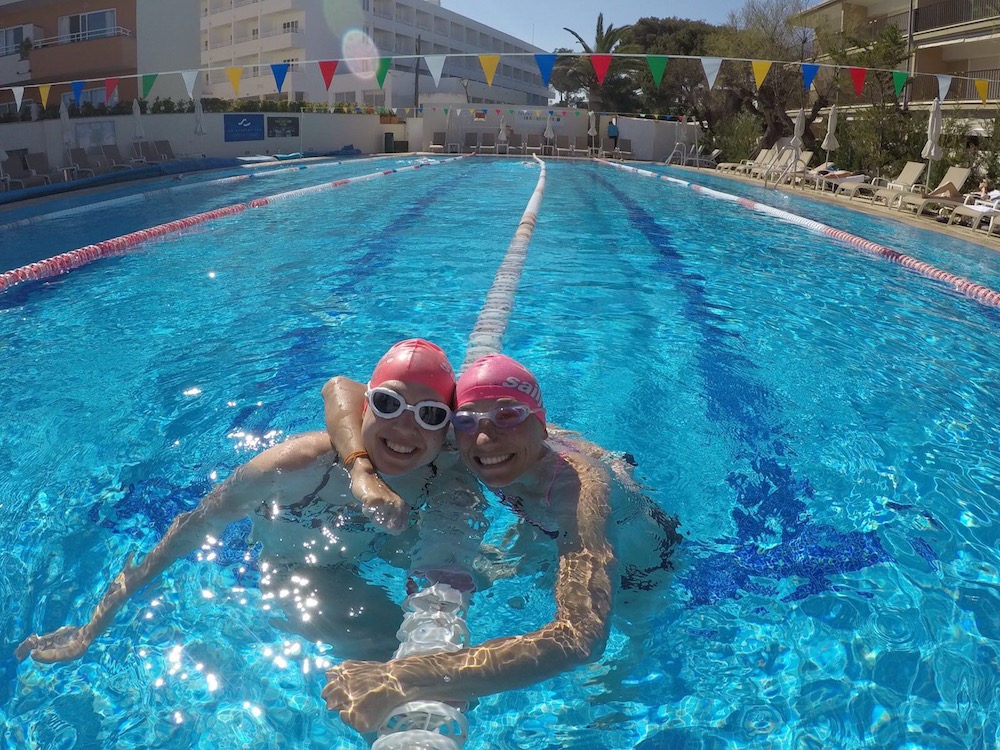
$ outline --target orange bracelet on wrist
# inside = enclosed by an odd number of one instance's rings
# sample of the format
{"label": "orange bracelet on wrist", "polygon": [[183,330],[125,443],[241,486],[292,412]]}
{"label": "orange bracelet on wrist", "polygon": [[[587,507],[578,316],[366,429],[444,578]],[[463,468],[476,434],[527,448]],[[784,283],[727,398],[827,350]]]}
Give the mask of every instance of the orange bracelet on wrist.
{"label": "orange bracelet on wrist", "polygon": [[350,453],[343,459],[342,464],[346,469],[351,470],[353,462],[360,458],[370,459],[367,451],[362,449]]}

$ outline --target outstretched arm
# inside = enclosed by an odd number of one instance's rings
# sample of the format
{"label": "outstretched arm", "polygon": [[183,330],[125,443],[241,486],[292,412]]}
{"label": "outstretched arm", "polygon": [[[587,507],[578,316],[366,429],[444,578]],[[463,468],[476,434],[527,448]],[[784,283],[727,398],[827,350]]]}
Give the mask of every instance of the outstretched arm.
{"label": "outstretched arm", "polygon": [[403,658],[386,664],[367,662],[346,662],[327,672],[328,684],[322,693],[330,710],[340,709],[342,719],[361,731],[373,730],[393,707],[421,699],[451,701],[523,687],[537,682],[599,657],[603,651],[609,629],[615,557],[605,532],[609,511],[609,487],[607,473],[578,455],[566,457],[577,472],[570,472],[575,489],[565,485],[558,489],[574,491],[573,497],[561,493],[556,502],[573,503],[577,495],[576,514],[569,517],[559,543],[560,561],[555,593],[557,609],[554,621],[528,635],[495,639],[478,646],[454,653]]}
{"label": "outstretched arm", "polygon": [[109,586],[88,623],[82,626],[66,626],[46,635],[31,635],[18,646],[15,653],[19,661],[30,655],[38,662],[68,661],[82,656],[97,637],[110,626],[116,614],[132,596],[178,559],[198,548],[208,535],[218,535],[230,522],[247,516],[267,495],[276,470],[301,468],[329,449],[329,442],[324,434],[318,432],[292,438],[262,453],[236,471],[228,479],[205,496],[195,509],[177,516],[161,540],[139,565],[133,567],[131,553],[127,558],[125,567]]}
{"label": "outstretched arm", "polygon": [[[340,456],[349,457],[364,451],[362,432],[362,418],[365,394],[365,385],[342,376],[338,376],[329,380],[322,389],[325,423],[332,445]],[[391,533],[398,534],[406,528],[410,508],[379,476],[367,454],[351,460],[350,466],[345,466],[350,475],[352,493],[360,502],[364,513],[377,525]]]}

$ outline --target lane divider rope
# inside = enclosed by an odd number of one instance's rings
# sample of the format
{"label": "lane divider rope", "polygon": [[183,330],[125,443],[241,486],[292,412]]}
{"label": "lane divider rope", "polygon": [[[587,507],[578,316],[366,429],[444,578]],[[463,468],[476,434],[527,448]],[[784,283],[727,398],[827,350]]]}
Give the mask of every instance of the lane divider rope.
{"label": "lane divider rope", "polygon": [[745,208],[770,215],[780,220],[800,226],[810,231],[830,237],[869,253],[886,259],[930,279],[942,282],[979,303],[993,307],[1000,307],[1000,292],[986,286],[938,268],[899,251],[850,233],[792,213],[745,198],[709,188],[677,178],[651,171],[598,159],[599,163],[630,173],[662,180],[686,187],[712,198],[734,202]]}
{"label": "lane divider rope", "polygon": [[262,207],[274,202],[305,194],[336,189],[353,183],[450,162],[470,157],[472,155],[462,155],[448,159],[427,162],[335,181],[307,188],[274,195],[217,209],[134,232],[53,256],[0,274],[0,293],[20,283],[50,278],[70,271],[105,257],[121,255],[149,241],[202,224],[243,212],[250,208]]}
{"label": "lane divider rope", "polygon": [[489,353],[501,353],[503,339],[514,303],[514,298],[526,258],[528,246],[537,222],[539,208],[544,194],[546,177],[546,163],[534,154],[533,158],[540,166],[540,174],[535,188],[523,213],[503,260],[500,265],[468,341],[466,356],[459,372],[463,371],[477,359]]}

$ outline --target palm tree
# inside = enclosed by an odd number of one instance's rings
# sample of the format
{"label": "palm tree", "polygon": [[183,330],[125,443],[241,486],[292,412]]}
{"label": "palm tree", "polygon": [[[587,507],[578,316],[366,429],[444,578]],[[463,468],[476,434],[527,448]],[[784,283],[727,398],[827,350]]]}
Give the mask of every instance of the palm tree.
{"label": "palm tree", "polygon": [[[633,46],[623,44],[623,40],[630,31],[632,26],[615,27],[612,23],[605,30],[603,13],[598,14],[595,37],[592,45],[585,41],[581,35],[574,30],[564,27],[566,31],[573,35],[582,47],[585,54],[601,54],[630,53],[636,51]],[[589,58],[585,57],[574,57],[561,60],[566,68],[565,75],[576,77],[587,90],[590,109],[599,112],[604,108],[605,97]],[[605,85],[622,77],[635,66],[624,61],[614,60],[605,79]]]}

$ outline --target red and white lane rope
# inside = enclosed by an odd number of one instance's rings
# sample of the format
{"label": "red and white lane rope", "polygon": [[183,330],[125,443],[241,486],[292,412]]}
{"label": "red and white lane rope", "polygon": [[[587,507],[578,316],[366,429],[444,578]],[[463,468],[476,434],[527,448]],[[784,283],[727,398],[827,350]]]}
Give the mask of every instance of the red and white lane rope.
{"label": "red and white lane rope", "polygon": [[350,184],[469,157],[464,155],[448,159],[428,162],[335,181],[312,187],[257,199],[248,203],[240,203],[141,230],[63,253],[41,261],[23,266],[0,274],[0,293],[20,283],[53,277],[100,259],[123,254],[151,240],[208,222],[299,195],[334,189]]}
{"label": "red and white lane rope", "polygon": [[745,208],[770,215],[789,223],[795,224],[815,233],[828,236],[871,254],[882,257],[926,277],[946,284],[963,294],[982,304],[1000,308],[1000,292],[986,286],[938,268],[899,251],[839,229],[797,215],[780,209],[673,177],[642,169],[602,160],[596,160],[600,163],[631,173],[659,179],[690,188],[709,197],[736,203]]}
{"label": "red and white lane rope", "polygon": [[540,175],[532,195],[523,213],[504,258],[499,267],[473,330],[469,336],[466,357],[460,369],[462,372],[477,359],[488,354],[501,352],[503,339],[514,302],[514,298],[526,258],[528,246],[536,224],[540,205],[545,189],[546,163],[533,154],[534,159],[540,166]]}

